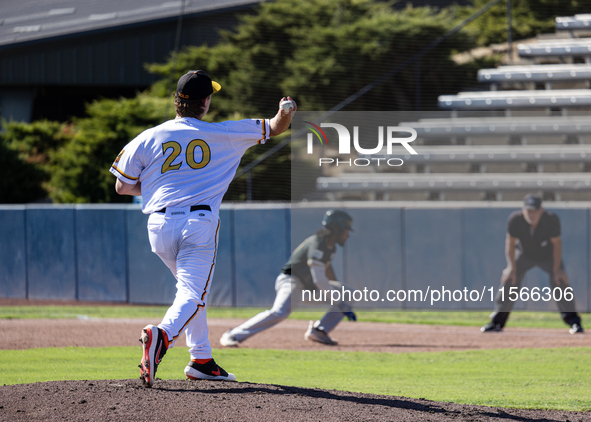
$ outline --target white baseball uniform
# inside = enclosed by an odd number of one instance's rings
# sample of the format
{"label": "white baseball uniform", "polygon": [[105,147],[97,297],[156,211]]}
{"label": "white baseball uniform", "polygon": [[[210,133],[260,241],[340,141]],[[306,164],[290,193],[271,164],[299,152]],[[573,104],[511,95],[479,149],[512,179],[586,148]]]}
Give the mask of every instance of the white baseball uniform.
{"label": "white baseball uniform", "polygon": [[206,304],[215,265],[219,227],[219,207],[244,153],[252,145],[264,143],[269,137],[269,120],[258,119],[209,123],[193,118],[177,118],[143,132],[125,146],[109,170],[123,182],[130,184],[140,182],[143,201],[143,212],[150,215],[148,222],[148,231],[152,251],[158,255],[172,272],[177,280],[177,292],[174,302],[165,315],[159,327],[165,331],[172,345],[185,329],[192,359],[207,359],[212,357],[208,336],[206,313]]}

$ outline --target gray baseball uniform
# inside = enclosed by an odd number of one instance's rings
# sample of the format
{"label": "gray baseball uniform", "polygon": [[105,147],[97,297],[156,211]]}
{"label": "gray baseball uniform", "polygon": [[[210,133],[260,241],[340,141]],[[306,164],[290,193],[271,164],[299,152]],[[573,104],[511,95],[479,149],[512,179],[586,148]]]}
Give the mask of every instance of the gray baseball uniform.
{"label": "gray baseball uniform", "polygon": [[[275,282],[276,297],[272,308],[262,312],[225,334],[233,337],[236,341],[241,342],[261,331],[269,328],[286,319],[292,313],[292,295],[296,295],[296,299],[300,297],[303,289],[314,290],[317,286],[313,280],[310,268],[310,262],[320,263],[326,267],[330,266],[336,252],[336,246],[329,247],[326,242],[327,230],[321,231],[307,238],[295,249],[287,262],[283,267]],[[320,320],[315,322],[314,327],[321,328],[327,333],[331,332],[344,317],[342,306],[334,305],[329,310]],[[331,280],[330,285],[318,286],[324,289],[336,288],[340,289],[342,284],[335,280]],[[347,306],[345,310],[351,310]]]}

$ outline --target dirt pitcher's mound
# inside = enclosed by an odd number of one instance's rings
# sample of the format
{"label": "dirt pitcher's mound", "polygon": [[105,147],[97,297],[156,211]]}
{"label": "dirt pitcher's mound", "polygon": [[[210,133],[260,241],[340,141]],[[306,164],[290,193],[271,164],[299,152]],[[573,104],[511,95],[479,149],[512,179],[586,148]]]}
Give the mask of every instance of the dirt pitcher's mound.
{"label": "dirt pitcher's mound", "polygon": [[147,421],[178,421],[182,420],[217,421],[320,421],[324,422],[367,421],[548,421],[588,421],[591,414],[578,412],[507,409],[436,402],[419,399],[282,386],[236,382],[157,380],[152,390],[142,387],[139,380],[106,380],[100,381],[66,381],[6,386],[0,386],[0,421]]}

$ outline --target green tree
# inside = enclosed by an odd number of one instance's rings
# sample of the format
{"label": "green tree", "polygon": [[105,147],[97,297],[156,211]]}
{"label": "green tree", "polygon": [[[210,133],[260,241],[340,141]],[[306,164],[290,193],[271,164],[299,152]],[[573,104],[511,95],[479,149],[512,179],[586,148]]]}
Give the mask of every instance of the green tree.
{"label": "green tree", "polygon": [[135,98],[114,100],[110,99],[97,100],[87,106],[88,117],[73,121],[74,132],[73,137],[61,148],[55,152],[51,167],[50,196],[56,202],[78,203],[83,202],[127,202],[131,198],[119,196],[114,189],[115,179],[109,171],[110,167],[120,150],[132,139],[144,130],[161,122],[165,103],[160,99],[152,98],[145,95],[139,95]]}
{"label": "green tree", "polygon": [[[218,117],[230,117],[236,113],[243,115],[273,114],[276,110],[276,101],[269,101],[288,94],[297,99],[301,110],[327,110],[412,56],[449,30],[457,18],[452,12],[423,7],[395,11],[390,3],[373,0],[281,0],[261,4],[257,14],[243,17],[234,32],[223,32],[221,42],[213,47],[189,47],[178,54],[175,79],[186,70],[196,68],[205,69],[222,84],[223,90],[216,95],[214,107]],[[476,46],[471,37],[464,33],[459,33],[442,44],[423,58],[420,63],[421,83],[425,85],[421,102],[428,108],[435,109],[437,93],[450,92],[461,87],[469,77],[475,81],[476,69],[472,66],[459,66],[452,61],[450,54]],[[415,67],[411,66],[350,106],[349,110],[403,110],[414,109],[416,88]],[[152,92],[161,96],[169,95],[167,77],[172,71],[175,62],[172,56],[167,63],[148,65],[149,70],[162,76],[163,80],[154,86]]]}
{"label": "green tree", "polygon": [[66,143],[70,137],[70,127],[61,123],[43,120],[31,123],[11,122],[4,124],[3,131],[0,135],[1,151],[0,156],[2,172],[0,194],[0,201],[5,203],[42,201],[48,199],[48,183],[51,171],[50,167],[56,150]]}
{"label": "green tree", "polygon": [[[453,22],[453,16],[446,11],[438,12],[430,8],[407,8],[399,12],[394,11],[384,3],[370,4],[364,15],[350,22],[343,22],[347,15],[340,19],[332,17],[332,22],[298,30],[299,47],[287,64],[292,74],[281,83],[286,91],[295,90],[308,108],[321,110],[328,109],[396,67],[408,62],[415,55],[449,30]],[[452,59],[452,53],[466,50],[474,46],[470,38],[461,32],[442,43],[419,60],[403,69],[348,106],[344,110],[413,110],[419,106],[423,109],[437,109],[437,96],[443,93],[456,91],[469,79],[475,80],[476,69],[466,66],[458,66]]]}
{"label": "green tree", "polygon": [[[591,11],[591,0],[511,0],[512,16],[512,36],[514,40],[530,38],[542,33],[553,33],[555,29],[555,18],[559,16],[571,16]],[[467,31],[475,37],[479,45],[483,46],[495,43],[507,42],[507,31],[506,0],[504,0],[475,22],[467,26]],[[469,14],[489,3],[492,0],[474,0],[472,7],[464,8],[461,13],[464,17]]]}
{"label": "green tree", "polygon": [[0,134],[0,166],[2,174],[0,176],[0,203],[17,203],[32,202],[40,200],[46,197],[47,193],[42,187],[43,182],[47,176],[39,167],[22,159],[16,150],[12,149],[8,146],[4,136]]}

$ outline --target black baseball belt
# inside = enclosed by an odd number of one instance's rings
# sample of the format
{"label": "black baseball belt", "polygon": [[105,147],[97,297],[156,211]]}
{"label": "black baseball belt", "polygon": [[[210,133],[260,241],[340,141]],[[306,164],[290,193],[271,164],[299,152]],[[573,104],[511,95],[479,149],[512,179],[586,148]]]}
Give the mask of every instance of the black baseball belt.
{"label": "black baseball belt", "polygon": [[[211,213],[211,207],[208,205],[195,205],[190,207],[190,212],[192,212],[200,210],[210,211]],[[166,212],[166,208],[163,208],[155,212],[161,213],[165,213]]]}

